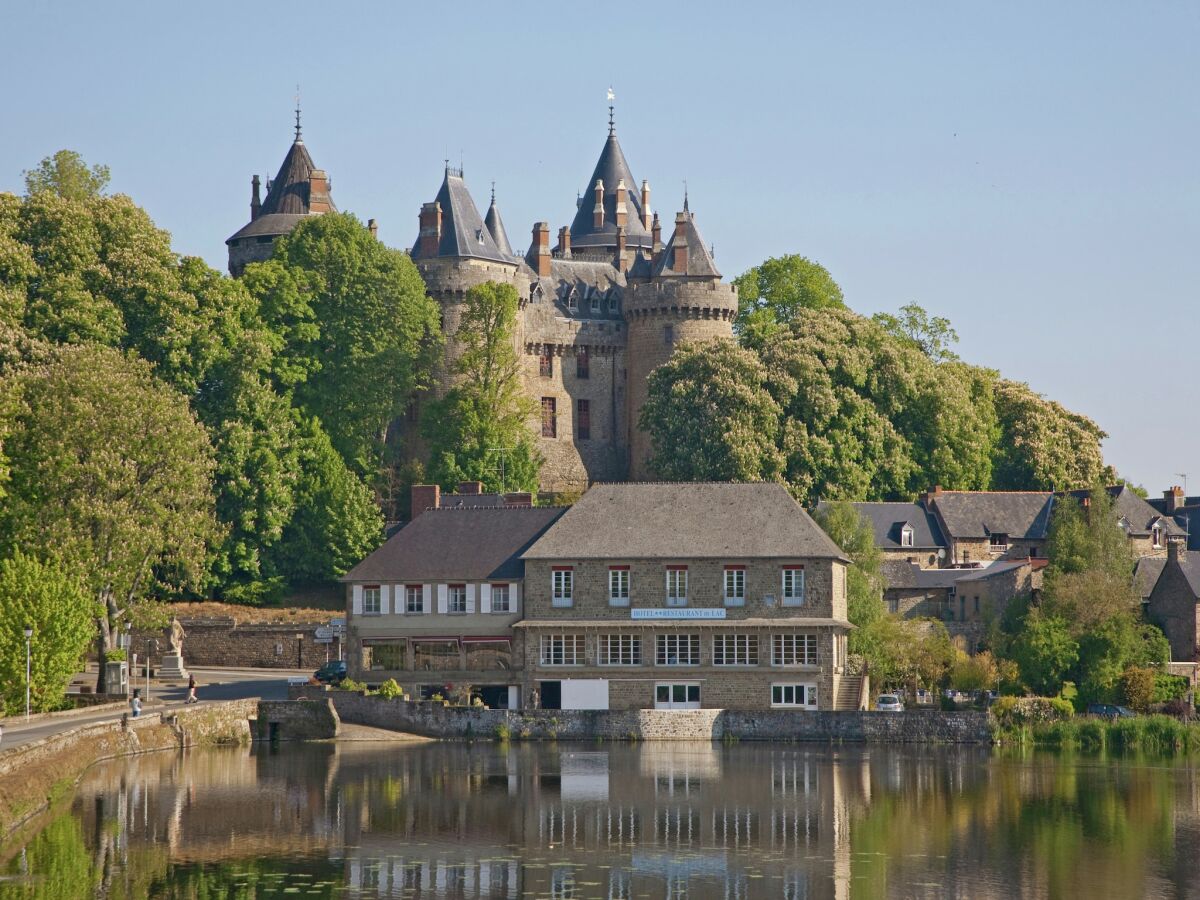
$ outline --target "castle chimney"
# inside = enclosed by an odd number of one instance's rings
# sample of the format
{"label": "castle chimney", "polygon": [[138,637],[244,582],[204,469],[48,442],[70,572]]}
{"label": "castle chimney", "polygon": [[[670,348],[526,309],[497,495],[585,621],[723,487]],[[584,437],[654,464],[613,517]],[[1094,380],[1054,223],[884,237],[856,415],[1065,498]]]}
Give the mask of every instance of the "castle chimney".
{"label": "castle chimney", "polygon": [[602,179],[597,179],[594,189],[595,198],[594,209],[594,228],[598,230],[602,228],[604,224],[604,208],[603,204],[604,198],[604,185]]}
{"label": "castle chimney", "polygon": [[676,218],[675,232],[673,237],[674,255],[672,270],[678,274],[686,274],[688,257],[687,234],[687,226],[688,218],[686,212],[678,212]]}
{"label": "castle chimney", "polygon": [[558,254],[560,258],[567,259],[571,259],[570,234],[570,230],[568,226],[562,226],[558,233]]}
{"label": "castle chimney", "polygon": [[438,256],[442,226],[442,211],[439,203],[435,201],[423,204],[420,212],[419,223],[418,258],[431,258]]}
{"label": "castle chimney", "polygon": [[647,231],[651,230],[652,224],[652,219],[650,207],[650,187],[648,181],[644,179],[641,186],[641,195],[642,217],[643,226]]}
{"label": "castle chimney", "polygon": [[440,485],[412,485],[410,490],[411,506],[410,521],[416,519],[420,514],[428,509],[436,509],[440,507]]}
{"label": "castle chimney", "polygon": [[325,170],[313,169],[309,179],[309,212],[314,214],[325,213],[332,211],[332,205],[330,201],[330,183]]}
{"label": "castle chimney", "polygon": [[627,225],[628,216],[627,211],[627,189],[623,180],[624,179],[620,179],[616,189],[615,216],[615,223],[620,230]]}
{"label": "castle chimney", "polygon": [[656,256],[660,253],[662,248],[661,231],[661,225],[658,214],[654,213],[650,228],[652,236],[652,246],[653,252]]}
{"label": "castle chimney", "polygon": [[373,239],[378,240],[378,229],[377,220],[371,217],[368,221],[368,229]]}
{"label": "castle chimney", "polygon": [[1179,486],[1174,486],[1164,492],[1164,512],[1168,515],[1172,515],[1178,510],[1186,504],[1186,500],[1183,489]]}
{"label": "castle chimney", "polygon": [[547,222],[536,222],[533,227],[533,246],[530,253],[534,257],[531,261],[532,266],[539,277],[548,277],[551,273],[551,256],[549,242],[549,226]]}
{"label": "castle chimney", "polygon": [[623,272],[627,269],[626,258],[626,246],[627,242],[625,226],[619,225],[617,231],[617,237],[615,265],[619,272]]}
{"label": "castle chimney", "polygon": [[258,175],[253,175],[252,181],[251,221],[257,220],[261,212],[260,187],[260,179]]}

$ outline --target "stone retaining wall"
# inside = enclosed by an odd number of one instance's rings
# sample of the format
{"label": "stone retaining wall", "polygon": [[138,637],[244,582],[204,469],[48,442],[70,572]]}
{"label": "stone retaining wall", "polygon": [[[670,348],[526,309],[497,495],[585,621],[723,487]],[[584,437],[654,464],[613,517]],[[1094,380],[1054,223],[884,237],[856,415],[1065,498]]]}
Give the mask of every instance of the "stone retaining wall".
{"label": "stone retaining wall", "polygon": [[313,700],[290,701],[259,701],[258,706],[256,736],[258,740],[322,740],[336,738],[339,731],[340,719],[332,701],[324,697]]}
{"label": "stone retaining wall", "polygon": [[608,711],[556,710],[515,711],[443,706],[439,704],[391,700],[345,691],[321,691],[306,687],[291,688],[292,697],[329,698],[341,721],[446,739],[493,738],[504,732],[513,740],[712,740],[925,743],[991,743],[989,714],[975,711],[945,712],[934,710],[913,710],[902,713],[831,711],[820,712],[781,710],[746,712],[723,710],[642,710]]}
{"label": "stone retaining wall", "polygon": [[[233,619],[184,619],[180,620],[186,634],[183,644],[184,666],[208,667],[310,668],[315,670],[338,652],[338,644],[317,644],[314,639],[315,623],[281,624],[251,624],[239,623]],[[138,633],[133,634],[132,650],[139,656],[139,667],[147,645],[147,639],[157,640],[159,649],[152,656],[155,668],[168,645],[167,631]],[[302,634],[300,663],[297,667],[297,634]]]}

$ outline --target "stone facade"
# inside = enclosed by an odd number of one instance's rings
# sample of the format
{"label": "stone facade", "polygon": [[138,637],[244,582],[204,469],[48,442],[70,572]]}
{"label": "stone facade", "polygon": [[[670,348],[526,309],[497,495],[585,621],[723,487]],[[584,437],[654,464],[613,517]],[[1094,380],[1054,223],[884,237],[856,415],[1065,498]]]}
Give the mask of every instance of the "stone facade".
{"label": "stone facade", "polygon": [[[330,659],[336,659],[341,651],[341,645],[316,643],[313,622],[289,624],[256,624],[240,623],[232,618],[190,619],[180,619],[186,634],[183,643],[184,666],[243,667],[292,669],[316,669]],[[157,641],[157,650],[152,653],[152,665],[157,668],[163,652],[168,649],[167,630],[148,632],[135,632],[132,637],[132,652],[138,655],[138,667],[143,664],[148,641]],[[299,634],[304,636],[299,642],[295,637]]]}
{"label": "stone facade", "polygon": [[1172,660],[1178,662],[1200,662],[1200,595],[1197,590],[1200,572],[1200,551],[1185,551],[1182,539],[1169,543],[1168,559],[1150,595],[1146,611],[1148,619],[1162,629],[1170,644]]}

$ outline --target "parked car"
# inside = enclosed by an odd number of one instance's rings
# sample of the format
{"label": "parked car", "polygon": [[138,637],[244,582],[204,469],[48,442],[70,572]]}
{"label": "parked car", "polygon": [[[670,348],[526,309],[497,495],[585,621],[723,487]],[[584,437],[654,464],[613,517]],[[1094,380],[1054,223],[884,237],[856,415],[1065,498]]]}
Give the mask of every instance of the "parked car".
{"label": "parked car", "polygon": [[313,678],[318,682],[324,684],[337,684],[346,679],[347,673],[347,666],[345,661],[341,660],[335,660],[325,664],[320,668],[314,672]]}
{"label": "parked car", "polygon": [[904,705],[899,695],[893,694],[881,694],[877,699],[876,706],[876,710],[880,711],[897,712],[904,712]]}
{"label": "parked car", "polygon": [[1089,704],[1086,711],[1088,715],[1092,715],[1111,719],[1136,717],[1136,713],[1128,708],[1123,706],[1112,704],[1095,703]]}

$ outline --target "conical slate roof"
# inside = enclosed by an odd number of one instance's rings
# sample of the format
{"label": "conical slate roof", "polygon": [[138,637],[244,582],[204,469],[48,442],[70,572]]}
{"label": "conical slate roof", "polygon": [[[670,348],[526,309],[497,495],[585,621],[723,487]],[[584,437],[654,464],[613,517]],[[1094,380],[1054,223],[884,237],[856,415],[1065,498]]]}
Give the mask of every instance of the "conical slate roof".
{"label": "conical slate roof", "polygon": [[498,250],[509,256],[514,255],[503,224],[493,193],[491,201],[484,223]]}
{"label": "conical slate roof", "polygon": [[[298,136],[289,149],[274,180],[270,182],[268,192],[259,215],[227,240],[228,243],[247,237],[283,235],[289,233],[299,221],[310,213],[310,178],[316,167],[303,141]],[[328,203],[333,210],[332,197]]]}
{"label": "conical slate roof", "polygon": [[[449,256],[477,258],[510,263],[514,261],[510,254],[500,248],[480,215],[462,176],[462,171],[447,167],[442,185],[435,199],[440,206],[442,215],[441,234],[437,255],[441,257]],[[419,237],[412,250],[416,256],[419,246]]]}
{"label": "conical slate roof", "polygon": [[[642,221],[642,209],[639,183],[635,181],[614,131],[610,131],[599,159],[582,195],[578,210],[570,229],[572,246],[583,247],[615,247],[617,231],[616,220],[616,190],[619,182],[624,181],[626,192],[627,222],[625,226],[627,246],[650,248],[653,242]],[[594,190],[597,180],[603,181],[604,190],[604,223],[599,230],[594,227]]]}
{"label": "conical slate roof", "polygon": [[696,226],[694,216],[687,208],[685,199],[685,208],[686,224],[684,234],[687,250],[687,261],[686,272],[675,272],[675,251],[678,244],[674,231],[652,270],[652,276],[685,275],[691,277],[701,277],[720,278],[721,274],[716,268],[715,263]]}

